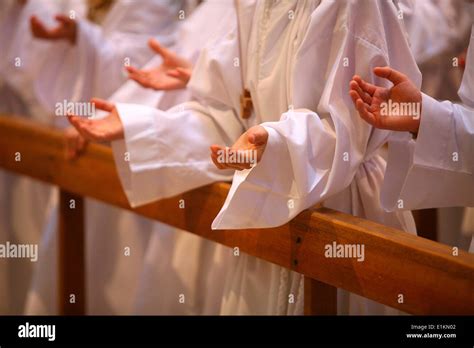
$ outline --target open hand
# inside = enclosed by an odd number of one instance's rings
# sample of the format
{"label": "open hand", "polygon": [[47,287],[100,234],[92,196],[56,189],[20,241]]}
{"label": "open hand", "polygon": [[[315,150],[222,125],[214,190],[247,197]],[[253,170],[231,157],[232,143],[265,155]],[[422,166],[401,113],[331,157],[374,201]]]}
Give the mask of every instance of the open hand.
{"label": "open hand", "polygon": [[268,140],[268,133],[263,126],[257,125],[249,129],[243,134],[240,137],[231,148],[224,147],[216,145],[211,145],[211,156],[212,160],[218,169],[232,169],[241,170],[248,169],[256,165],[261,159],[266,147]]}
{"label": "open hand", "polygon": [[31,16],[30,23],[31,29],[33,36],[40,39],[49,40],[68,40],[71,44],[75,44],[76,40],[77,25],[76,21],[62,14],[55,15],[55,20],[59,23],[55,28],[48,29],[42,21],[35,16]]}
{"label": "open hand", "polygon": [[378,67],[374,69],[374,73],[378,76],[389,80],[393,83],[393,87],[389,88],[376,86],[365,81],[359,76],[355,75],[350,83],[350,89],[349,93],[354,103],[359,114],[363,119],[376,128],[385,129],[396,131],[408,131],[414,133],[418,132],[421,113],[422,97],[421,93],[415,85],[411,82],[407,76],[389,67]]}
{"label": "open hand", "polygon": [[108,116],[101,119],[89,119],[82,117],[71,115],[68,116],[69,121],[74,127],[86,140],[96,142],[105,142],[112,141],[124,138],[124,131],[122,123],[115,107],[113,104],[101,99],[93,98],[92,101],[95,105],[96,108],[109,112]]}
{"label": "open hand", "polygon": [[184,58],[180,57],[175,53],[162,46],[154,39],[149,40],[149,46],[164,59],[160,66],[154,68],[141,70],[133,67],[126,67],[129,73],[129,77],[137,82],[145,88],[151,88],[157,90],[172,90],[185,88],[191,76],[192,70],[192,64]]}

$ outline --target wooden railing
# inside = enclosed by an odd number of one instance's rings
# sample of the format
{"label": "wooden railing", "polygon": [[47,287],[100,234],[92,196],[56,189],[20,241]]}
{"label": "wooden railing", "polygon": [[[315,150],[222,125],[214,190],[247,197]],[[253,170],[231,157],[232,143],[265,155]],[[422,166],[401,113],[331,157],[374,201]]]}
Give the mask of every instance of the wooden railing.
{"label": "wooden railing", "polygon": [[[385,226],[325,208],[304,211],[289,223],[279,228],[230,231],[214,231],[210,229],[211,223],[225,200],[229,187],[227,183],[217,183],[135,209],[130,208],[119,181],[110,149],[104,146],[92,144],[78,160],[68,161],[64,159],[64,138],[62,132],[13,117],[0,117],[0,168],[47,182],[60,188],[59,280],[59,301],[61,314],[85,314],[84,232],[83,217],[83,197],[91,197],[179,228],[230,247],[238,247],[240,251],[305,275],[305,314],[336,314],[336,288],[341,288],[409,313],[418,314],[474,314],[474,255],[461,251],[457,254],[450,247]],[[325,246],[335,241],[339,244],[363,244],[365,248],[365,261],[361,262],[348,258],[326,258],[324,254]],[[71,305],[67,299],[72,292],[76,295],[76,302]],[[70,208],[70,199],[75,199],[75,209]],[[185,200],[185,209],[180,209],[180,199]]]}

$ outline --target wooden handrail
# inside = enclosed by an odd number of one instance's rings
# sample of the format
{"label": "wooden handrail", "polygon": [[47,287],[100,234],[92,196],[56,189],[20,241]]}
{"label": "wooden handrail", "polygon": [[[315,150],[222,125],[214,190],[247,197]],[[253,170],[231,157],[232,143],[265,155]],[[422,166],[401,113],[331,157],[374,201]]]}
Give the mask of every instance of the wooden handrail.
{"label": "wooden handrail", "polygon": [[[304,211],[289,223],[277,228],[230,231],[214,231],[210,229],[211,222],[223,204],[229,188],[228,183],[217,183],[135,209],[131,209],[120,185],[110,148],[95,144],[90,145],[83,156],[74,161],[65,161],[64,156],[64,137],[60,131],[14,117],[0,117],[0,167],[58,186],[63,190],[82,197],[91,197],[182,229],[230,247],[238,247],[240,251],[300,273],[306,277],[308,286],[305,292],[307,312],[320,308],[322,314],[334,312],[334,305],[325,306],[314,302],[316,297],[321,293],[333,295],[336,286],[412,314],[474,314],[474,255],[461,251],[456,254],[451,247],[372,222],[325,208]],[[325,246],[334,242],[341,244],[362,244],[365,248],[365,259],[363,263],[350,258],[328,258],[324,256]],[[21,161],[16,161],[14,156],[21,153]],[[180,208],[181,199],[185,201],[185,209]]]}

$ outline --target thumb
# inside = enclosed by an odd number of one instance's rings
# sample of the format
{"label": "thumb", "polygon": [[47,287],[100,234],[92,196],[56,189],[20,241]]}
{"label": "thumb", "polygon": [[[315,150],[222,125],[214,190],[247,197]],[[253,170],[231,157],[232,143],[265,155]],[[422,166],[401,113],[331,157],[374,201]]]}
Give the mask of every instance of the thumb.
{"label": "thumb", "polygon": [[108,102],[105,100],[98,98],[92,98],[91,101],[97,108],[104,111],[111,112],[114,108],[115,107],[113,103]]}
{"label": "thumb", "polygon": [[185,68],[177,67],[176,70],[178,74],[180,79],[186,82],[187,82],[191,79],[192,71],[193,70]]}
{"label": "thumb", "polygon": [[258,146],[266,144],[266,143],[268,139],[268,132],[261,126],[257,126],[257,128],[249,134],[248,139],[251,144]]}
{"label": "thumb", "polygon": [[191,77],[192,71],[193,70],[184,68],[178,67],[175,69],[171,70],[167,72],[167,75],[178,79],[184,82],[188,83]]}
{"label": "thumb", "polygon": [[149,47],[158,54],[162,56],[164,59],[167,55],[168,57],[168,50],[162,46],[161,45],[158,41],[152,38],[148,41],[148,43]]}
{"label": "thumb", "polygon": [[30,24],[33,30],[34,29],[39,28],[44,30],[45,29],[45,25],[43,23],[37,16],[34,15],[30,17]]}
{"label": "thumb", "polygon": [[391,68],[387,66],[388,67],[378,67],[374,68],[374,73],[378,76],[389,80],[395,85],[399,84],[408,80],[407,76],[398,71]]}

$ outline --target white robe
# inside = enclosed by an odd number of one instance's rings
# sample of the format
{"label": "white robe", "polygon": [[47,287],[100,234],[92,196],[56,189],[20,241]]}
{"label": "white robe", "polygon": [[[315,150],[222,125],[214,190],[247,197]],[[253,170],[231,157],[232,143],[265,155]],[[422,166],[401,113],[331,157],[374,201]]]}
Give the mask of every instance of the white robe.
{"label": "white robe", "polygon": [[[459,91],[459,95],[464,104],[474,108],[474,64],[471,62],[474,62],[474,44],[471,43],[468,51],[468,58],[471,63],[466,65],[465,71],[463,76],[463,80]],[[467,236],[472,236],[474,242],[474,208],[464,208],[464,216],[461,229],[462,233]],[[474,4],[471,7],[471,15],[474,22]],[[474,40],[474,28],[472,33],[471,31],[471,42]],[[471,246],[470,250],[474,250],[471,242]]]}
{"label": "white robe", "polygon": [[[390,142],[388,167],[382,193],[382,200],[384,207],[390,210],[401,209],[419,209],[435,207],[468,206],[474,206],[474,157],[472,156],[474,147],[474,103],[472,99],[474,95],[474,70],[473,66],[474,58],[474,25],[473,27],[463,80],[459,93],[464,105],[454,104],[449,101],[439,102],[423,93],[422,110],[419,132],[416,141],[408,134],[400,134]],[[464,223],[464,230],[469,230],[469,214]]]}
{"label": "white robe", "polygon": [[38,76],[35,86],[36,94],[39,99],[51,112],[55,110],[56,103],[64,100],[76,102],[83,101],[88,101],[93,97],[99,97],[106,98],[112,95],[126,80],[125,66],[130,65],[141,67],[150,59],[153,54],[147,44],[148,39],[154,35],[164,46],[168,46],[174,42],[178,21],[178,12],[183,5],[183,1],[162,0],[121,0],[115,2],[100,26],[84,19],[78,19],[76,44],[70,47],[62,54],[55,53],[48,56],[48,63],[43,66]]}
{"label": "white robe", "polygon": [[[177,106],[165,112],[137,105],[117,104],[121,119],[140,116],[135,128],[126,130],[126,139],[141,142],[141,152],[131,153],[134,163],[129,169],[134,175],[155,173],[154,185],[136,180],[136,189],[154,191],[143,201],[171,196],[227,177],[227,173],[217,170],[210,160],[208,146],[213,143],[230,145],[250,126],[264,122],[270,133],[269,145],[261,163],[250,171],[237,174],[226,204],[214,226],[224,228],[267,227],[279,225],[289,220],[302,210],[331,195],[329,206],[394,226],[409,230],[415,227],[410,215],[384,213],[377,202],[378,192],[383,176],[384,164],[375,153],[388,137],[388,132],[373,130],[356,116],[347,92],[350,79],[355,72],[369,79],[373,67],[387,63],[407,73],[417,83],[421,82],[419,72],[411,55],[394,4],[384,1],[322,1],[243,2],[240,17],[242,32],[243,56],[240,62],[244,67],[246,83],[252,94],[255,114],[248,121],[239,118],[240,72],[236,59],[239,55],[237,33],[235,29],[222,40],[207,47],[202,53],[190,83],[198,101]],[[221,314],[279,314],[302,313],[302,279],[299,275],[241,253],[228,273],[226,292],[222,302]],[[377,313],[367,305],[350,311],[358,313]],[[286,203],[292,197],[296,208],[290,211]],[[280,117],[291,105],[295,108],[279,122]],[[296,303],[290,304],[287,297],[292,293],[296,298]],[[344,152],[348,152],[350,160],[346,162],[342,160]]]}
{"label": "white robe", "polygon": [[[401,7],[408,33],[412,51],[423,75],[422,91],[436,99],[442,100],[447,99],[454,101],[459,100],[456,92],[461,84],[462,76],[462,69],[454,67],[456,57],[464,50],[469,40],[468,36],[474,12],[474,4],[470,4],[466,1],[450,0],[427,0],[423,1],[407,0],[401,0]],[[461,230],[462,234],[470,236],[474,234],[474,208],[447,207],[438,209],[438,219],[437,240],[444,243],[463,247],[467,241],[459,232],[460,219],[464,209],[464,222]]]}
{"label": "white robe", "polygon": [[[160,223],[156,223],[152,234],[145,250],[145,258],[143,268],[140,272],[139,284],[134,299],[133,314],[157,315],[218,314],[223,291],[223,276],[226,269],[226,264],[230,261],[231,249]],[[228,26],[235,22],[235,14],[232,4],[227,1],[217,0],[209,0],[200,5],[179,29],[177,42],[171,49],[194,63],[202,48],[211,37],[216,38],[228,32]],[[113,142],[115,161],[121,180],[122,185],[132,206],[137,206],[155,199],[152,188],[155,181],[161,179],[150,172],[145,178],[129,170],[134,167],[137,153],[143,152],[141,135],[135,136],[132,130],[141,122],[139,117],[121,118],[127,132],[124,140]],[[189,100],[191,96],[188,90],[168,91],[157,92],[139,88],[135,82],[129,81],[110,99],[115,102],[132,102],[162,109],[166,109],[175,104]],[[155,58],[146,65],[155,66],[160,63],[160,58]],[[131,154],[130,161],[124,161],[124,155],[127,151]],[[147,184],[139,186],[134,184],[138,180]],[[179,301],[182,294],[185,303]],[[154,157],[160,155],[151,153]]]}
{"label": "white robe", "polygon": [[[419,131],[416,141],[407,133],[396,134],[390,143],[388,167],[382,193],[382,201],[385,208],[391,210],[399,208],[406,209],[417,209],[448,206],[474,206],[474,184],[473,180],[474,166],[474,159],[472,155],[474,146],[474,104],[471,99],[474,92],[472,60],[474,62],[474,27],[468,54],[465,74],[460,91],[460,95],[465,105],[455,104],[449,101],[439,102],[423,93],[422,112]],[[404,206],[399,206],[400,198]]]}
{"label": "white robe", "polygon": [[[166,45],[173,42],[181,1],[162,0],[140,1],[121,0],[116,2],[100,27],[84,20],[78,15],[78,34],[75,47],[62,42],[49,43],[49,53],[34,51],[24,56],[32,62],[22,68],[36,77],[36,95],[47,109],[54,111],[56,102],[69,101],[88,101],[91,96],[106,98],[125,81],[124,65],[128,63],[139,66],[143,65],[154,53],[146,46],[149,37],[158,34],[157,39]],[[98,314],[130,313],[137,279],[144,256],[139,250],[144,250],[152,226],[152,222],[132,214],[88,199],[86,206],[88,297],[89,313]],[[55,268],[55,237],[57,212],[54,210],[44,231],[40,254],[44,256],[40,259],[27,300],[26,312],[36,314],[50,314],[56,312],[56,288],[50,285],[55,283],[56,273],[50,270]],[[12,52],[22,52],[29,41],[18,41]],[[56,125],[67,125],[65,118],[55,118]],[[24,8],[21,14],[27,23],[30,13]],[[126,246],[131,248],[131,256],[124,256]],[[84,9],[73,8],[76,12],[84,14]],[[39,56],[38,62],[33,59],[35,53]],[[138,233],[130,233],[131,229]]]}
{"label": "white robe", "polygon": [[[52,119],[46,111],[35,98],[33,85],[35,77],[35,69],[29,68],[38,64],[51,47],[49,43],[33,40],[29,30],[29,18],[32,14],[36,14],[43,20],[50,24],[53,13],[61,11],[67,11],[77,4],[78,0],[71,0],[59,2],[55,0],[45,0],[41,1],[30,1],[23,7],[19,6],[16,1],[3,1],[0,6],[0,81],[0,112],[12,115],[27,117],[39,122],[50,123]],[[0,240],[20,243],[35,244],[40,242],[42,227],[51,208],[49,202],[51,197],[56,191],[46,184],[25,177],[2,171],[0,171],[0,194],[3,198],[0,202]],[[30,285],[31,277],[37,264],[26,260],[11,259],[13,260],[2,260],[0,268],[1,285],[0,290],[0,314],[20,314],[24,312],[26,294]]]}
{"label": "white robe", "polygon": [[[120,239],[106,232],[102,226],[90,226],[97,223],[117,219],[112,216],[104,216],[101,210],[87,209],[88,229],[103,230],[92,234],[88,232],[87,243],[95,246],[88,254],[88,295],[88,313],[97,314],[121,313],[126,314],[218,314],[220,306],[219,300],[222,295],[221,274],[222,264],[218,255],[214,257],[214,250],[220,246],[187,233],[159,223],[136,225],[127,224],[127,228],[121,226],[119,231],[113,233],[121,233]],[[192,61],[196,60],[198,53],[211,34],[225,32],[224,28],[234,17],[233,8],[225,5],[220,1],[206,1],[182,25],[178,30],[176,44],[170,48]],[[109,99],[114,102],[123,102],[132,101],[151,106],[165,107],[190,98],[188,91],[157,92],[139,87],[134,81],[128,81]],[[38,274],[38,292],[45,294],[48,284],[55,282],[54,275],[49,277],[43,272]],[[114,142],[114,152],[117,166],[128,166],[128,162],[124,161],[123,142]],[[132,259],[123,257],[110,258],[116,254],[120,255],[123,249],[119,246],[111,244],[115,239],[132,246]],[[147,63],[147,67],[156,66],[161,60],[158,56]],[[105,291],[99,292],[96,284],[105,281],[106,286]],[[119,219],[129,219],[132,214],[123,212]],[[129,197],[131,204],[136,206],[137,199],[133,195]],[[40,306],[36,305],[35,313],[44,313]],[[185,295],[185,303],[179,302],[179,295]],[[224,252],[232,253],[230,249],[222,247]],[[55,229],[54,224],[47,229],[51,231]],[[209,17],[214,17],[217,21],[209,21]],[[107,259],[98,259],[104,256],[109,255]],[[44,235],[50,236],[51,232]]]}

